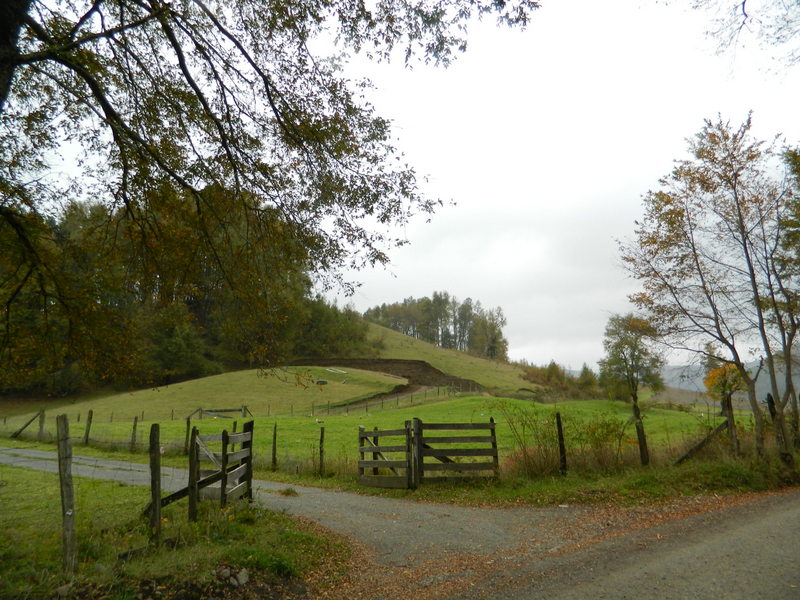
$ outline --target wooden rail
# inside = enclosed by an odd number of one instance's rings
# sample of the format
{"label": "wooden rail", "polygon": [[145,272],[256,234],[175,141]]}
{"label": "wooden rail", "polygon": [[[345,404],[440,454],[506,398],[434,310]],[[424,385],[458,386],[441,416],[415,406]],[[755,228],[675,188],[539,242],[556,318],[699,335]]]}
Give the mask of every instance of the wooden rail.
{"label": "wooden rail", "polygon": [[[380,430],[376,428],[369,432],[362,426],[359,427],[359,483],[373,487],[403,489],[411,488],[413,481],[412,462],[411,430],[407,421],[404,429],[386,430]],[[381,438],[390,438],[390,443],[380,443]],[[387,454],[395,455],[400,454],[401,458],[387,458]],[[365,455],[372,455],[370,460]]]}

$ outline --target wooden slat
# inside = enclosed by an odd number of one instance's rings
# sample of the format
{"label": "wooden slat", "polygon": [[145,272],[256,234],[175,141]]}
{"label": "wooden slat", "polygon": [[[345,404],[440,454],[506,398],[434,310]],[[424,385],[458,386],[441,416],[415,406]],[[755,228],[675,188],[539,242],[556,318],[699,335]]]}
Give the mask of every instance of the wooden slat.
{"label": "wooden slat", "polygon": [[384,430],[374,431],[376,430],[369,431],[365,430],[363,431],[359,431],[359,438],[386,437],[406,436],[406,429],[396,429],[394,430]]}
{"label": "wooden slat", "polygon": [[358,460],[358,468],[407,468],[409,463],[403,460],[388,461],[380,460]]}
{"label": "wooden slat", "polygon": [[[249,457],[251,454],[251,449],[247,448],[234,452],[228,453],[228,462],[229,464],[238,462],[243,459]],[[222,453],[214,453],[214,457],[219,461],[223,460],[222,459]]]}
{"label": "wooden slat", "polygon": [[425,463],[423,467],[424,471],[469,471],[494,470],[494,463]]}
{"label": "wooden slat", "polygon": [[252,432],[241,432],[239,433],[235,433],[229,434],[229,443],[234,444],[239,444],[248,441],[252,440]]}
{"label": "wooden slat", "polygon": [[396,489],[408,489],[408,484],[406,476],[399,477],[387,476],[379,476],[365,475],[358,478],[359,484],[374,487]]}
{"label": "wooden slat", "polygon": [[494,424],[490,423],[451,423],[447,424],[437,423],[423,423],[422,428],[425,430],[468,430],[472,429],[477,430],[486,430],[494,428]]}
{"label": "wooden slat", "polygon": [[237,467],[229,472],[228,475],[230,481],[235,481],[239,479],[245,475],[247,470],[247,463],[242,463]]}
{"label": "wooden slat", "polygon": [[196,440],[196,444],[206,457],[207,456],[217,467],[221,467],[219,460],[215,456],[213,452],[204,444],[198,435]]}
{"label": "wooden slat", "polygon": [[459,436],[432,437],[424,436],[422,439],[422,443],[428,443],[426,444],[437,443],[492,443],[495,439],[491,436]]}
{"label": "wooden slat", "polygon": [[200,479],[197,483],[198,489],[209,486],[221,480],[222,474],[219,470],[209,475]]}
{"label": "wooden slat", "polygon": [[495,456],[495,450],[491,448],[475,449],[458,448],[436,449],[430,448],[432,449],[422,448],[422,456],[438,457],[451,456]]}
{"label": "wooden slat", "polygon": [[407,445],[396,445],[394,446],[364,446],[359,448],[359,452],[363,454],[368,453],[398,452],[404,452],[408,451]]}
{"label": "wooden slat", "polygon": [[247,489],[247,482],[242,482],[229,490],[226,495],[229,502],[235,500],[239,498],[246,493]]}

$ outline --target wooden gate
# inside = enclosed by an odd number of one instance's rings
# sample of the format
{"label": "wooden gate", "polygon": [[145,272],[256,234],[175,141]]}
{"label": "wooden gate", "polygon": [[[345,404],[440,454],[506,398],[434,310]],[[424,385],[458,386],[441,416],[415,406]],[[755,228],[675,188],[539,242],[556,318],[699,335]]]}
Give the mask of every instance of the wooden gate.
{"label": "wooden gate", "polygon": [[[419,418],[406,422],[404,429],[367,431],[364,427],[359,427],[359,483],[375,487],[414,489],[424,482],[460,481],[482,477],[497,477],[499,468],[495,424],[493,418],[487,423],[423,423]],[[388,459],[386,454],[399,454],[403,457]],[[381,438],[395,438],[394,442],[382,442]]]}
{"label": "wooden gate", "polygon": [[[368,433],[363,426],[359,426],[359,483],[373,487],[403,489],[411,488],[413,483],[411,433],[410,422],[406,421],[404,429],[388,430],[380,430],[376,428]],[[392,459],[387,458],[387,454],[393,455]]]}

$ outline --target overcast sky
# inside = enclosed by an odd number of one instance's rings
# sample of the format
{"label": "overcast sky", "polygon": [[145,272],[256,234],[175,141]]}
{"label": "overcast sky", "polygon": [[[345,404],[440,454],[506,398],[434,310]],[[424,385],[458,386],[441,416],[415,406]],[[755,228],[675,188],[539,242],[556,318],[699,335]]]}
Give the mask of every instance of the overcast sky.
{"label": "overcast sky", "polygon": [[419,173],[429,178],[423,189],[447,202],[427,224],[421,217],[402,232],[411,244],[392,251],[390,266],[350,275],[362,284],[353,297],[338,299],[362,311],[374,305],[446,291],[460,299],[480,300],[485,307],[501,306],[506,316],[511,358],[543,364],[553,360],[575,369],[586,363],[593,367],[602,355],[602,335],[609,315],[631,310],[626,296],[638,289],[621,267],[615,240],[632,237],[635,220],[641,216],[641,197],[686,154],[686,140],[700,130],[704,119],[721,115],[738,126],[753,109],[755,134],[766,137],[782,132],[790,143],[800,143],[798,112],[800,65],[791,68],[750,44],[717,56],[715,42],[703,34],[710,24],[706,15],[670,5],[624,0],[612,2],[543,0],[528,29],[520,33],[483,22],[470,31],[468,50],[448,69],[419,66],[410,71],[399,65],[352,64],[353,74],[369,76],[377,87],[370,97],[381,115],[392,119],[399,146]]}

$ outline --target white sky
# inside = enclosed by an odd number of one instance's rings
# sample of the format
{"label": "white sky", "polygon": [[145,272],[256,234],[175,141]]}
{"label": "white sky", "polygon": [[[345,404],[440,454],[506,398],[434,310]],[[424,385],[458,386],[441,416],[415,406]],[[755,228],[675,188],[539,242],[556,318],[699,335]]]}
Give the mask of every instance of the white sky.
{"label": "white sky", "polygon": [[501,306],[506,316],[511,358],[543,364],[553,360],[574,369],[602,358],[602,336],[609,314],[630,311],[626,296],[638,289],[620,266],[615,240],[633,236],[634,221],[641,216],[641,197],[686,154],[686,140],[700,130],[704,118],[722,116],[738,126],[752,108],[755,134],[765,138],[782,132],[792,144],[800,143],[798,112],[800,66],[788,67],[751,44],[719,56],[704,32],[709,26],[708,16],[676,6],[637,1],[545,0],[525,32],[496,27],[490,19],[471,29],[468,50],[449,69],[353,63],[353,74],[371,78],[377,87],[370,98],[381,115],[393,120],[398,143],[408,162],[429,179],[424,190],[448,202],[428,223],[420,217],[403,231],[411,245],[391,251],[389,268],[359,271],[350,277],[363,284],[352,297],[338,299],[360,309],[444,290],[461,300],[470,297],[488,307]]}

